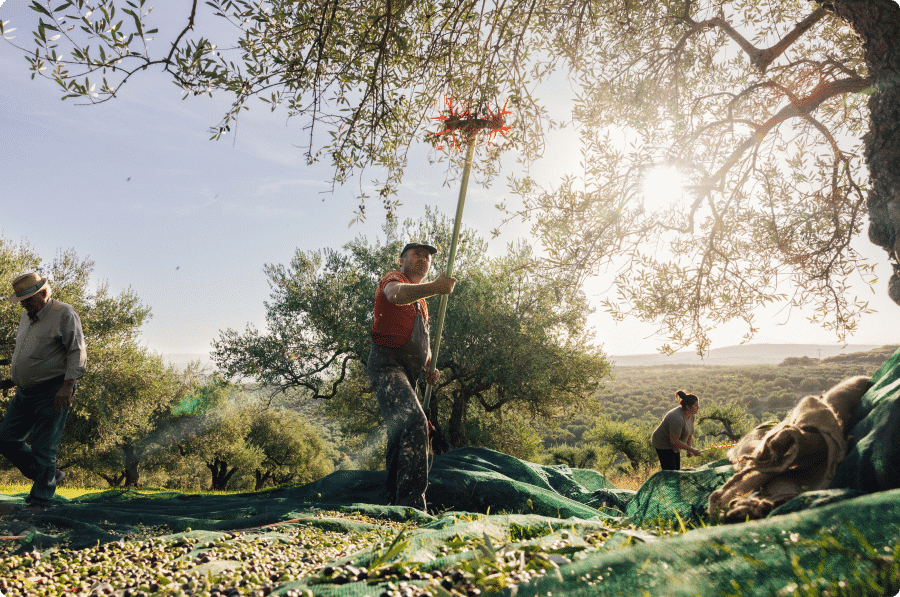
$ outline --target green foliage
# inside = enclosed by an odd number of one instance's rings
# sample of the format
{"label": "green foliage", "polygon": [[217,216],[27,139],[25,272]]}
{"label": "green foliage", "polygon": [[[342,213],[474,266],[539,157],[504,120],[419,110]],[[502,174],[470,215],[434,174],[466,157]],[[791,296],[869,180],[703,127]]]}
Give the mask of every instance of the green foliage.
{"label": "green foliage", "polygon": [[580,448],[566,445],[552,447],[550,450],[550,455],[553,464],[564,464],[572,468],[591,469],[596,467],[598,455],[598,449],[591,447]]}
{"label": "green foliage", "polygon": [[[55,298],[73,305],[81,318],[88,350],[88,368],[78,387],[60,448],[59,466],[103,479],[110,485],[134,486],[151,482],[183,488],[197,488],[201,477],[197,471],[210,470],[212,488],[223,489],[231,484],[252,489],[252,474],[257,473],[257,489],[267,482],[309,481],[333,471],[333,453],[323,433],[310,427],[297,412],[265,409],[269,404],[216,376],[207,376],[196,362],[183,371],[164,364],[162,358],[139,345],[140,326],[150,317],[150,311],[129,288],[114,296],[105,281],[92,291],[88,284],[94,264],[70,251],[60,252],[47,267],[27,243],[15,245],[0,237],[0,279],[8,280],[25,271],[39,270],[49,277]],[[5,301],[0,302],[0,358],[10,359],[22,309]],[[6,409],[9,392],[0,398],[0,409]]]}
{"label": "green foliage", "polygon": [[358,251],[367,253],[361,261],[355,254],[349,256],[330,249],[305,253],[298,250],[289,265],[266,265],[266,270],[272,289],[271,301],[267,303],[266,332],[260,332],[250,325],[243,334],[228,328],[213,344],[213,360],[228,377],[255,378],[261,385],[285,389],[304,388],[315,398],[333,398],[339,385],[347,376],[352,362],[365,363],[369,351],[367,331],[371,325],[374,295],[373,290],[382,272],[387,273],[399,252],[400,241],[394,241],[371,251],[361,240],[356,243]]}
{"label": "green foliage", "polygon": [[[17,245],[0,236],[0,280],[4,285],[0,294],[5,299],[11,293],[12,289],[7,283],[22,273],[36,270],[40,264],[41,260],[30,245],[25,242]],[[0,303],[0,359],[10,359],[14,349],[19,320],[22,310],[2,299]],[[0,370],[6,372],[6,367]]]}
{"label": "green foliage", "polygon": [[[49,277],[53,298],[71,304],[80,317],[88,350],[87,372],[79,382],[60,448],[59,462],[62,467],[80,466],[104,477],[132,485],[138,482],[141,457],[139,445],[156,424],[181,397],[184,385],[179,373],[163,364],[162,358],[138,344],[140,328],[150,317],[150,311],[129,288],[116,295],[110,293],[108,283],[102,281],[93,291],[88,286],[94,266],[93,260],[79,258],[73,250],[60,251],[52,261],[46,264],[26,242],[15,245],[0,236],[0,275],[5,282],[26,271],[35,270]],[[22,307],[2,301],[0,305],[0,358],[11,358]],[[5,408],[7,400],[2,398],[0,408]]]}
{"label": "green foliage", "polygon": [[721,437],[724,442],[734,442],[738,440],[755,426],[755,419],[747,412],[746,408],[737,402],[733,400],[725,404],[715,404],[704,408],[702,413],[697,414],[696,424],[701,425],[706,422],[711,423],[704,428],[708,437]]}
{"label": "green foliage", "polygon": [[785,358],[781,364],[783,366],[789,367],[792,366],[810,366],[817,365],[819,360],[808,356],[803,356],[801,357],[791,357]]}
{"label": "green foliage", "polygon": [[255,471],[255,490],[260,490],[268,480],[275,486],[284,484],[313,481],[333,472],[334,452],[323,438],[321,433],[310,425],[300,413],[282,408],[277,409],[271,408],[258,413],[252,420],[246,440],[249,445],[261,449],[264,457]]}
{"label": "green foliage", "polygon": [[527,415],[512,408],[499,412],[485,412],[475,405],[470,405],[466,428],[466,436],[471,445],[480,446],[527,461],[539,461],[542,447],[541,436],[533,421]]}
{"label": "green foliage", "polygon": [[198,429],[185,436],[177,446],[184,461],[179,462],[180,465],[195,463],[200,464],[194,470],[208,469],[211,476],[210,490],[227,490],[233,476],[239,472],[249,472],[261,466],[265,456],[263,449],[247,441],[252,421],[251,414],[235,405],[230,405],[224,409],[198,417],[197,421],[191,420],[190,425],[199,425]]}
{"label": "green foliage", "polygon": [[[600,389],[602,380],[609,374],[609,366],[602,351],[594,346],[592,330],[586,327],[586,317],[591,311],[583,295],[568,293],[552,281],[535,277],[527,270],[532,255],[526,246],[510,247],[507,257],[479,262],[473,255],[471,265],[459,274],[460,280],[450,302],[439,367],[450,371],[438,388],[452,402],[451,435],[456,427],[455,416],[465,416],[459,402],[477,400],[487,413],[515,403],[525,408],[530,416],[547,420],[590,404],[584,399]],[[450,436],[452,445],[464,445],[465,439]]]}
{"label": "green foliage", "polygon": [[198,471],[209,470],[211,480],[209,488],[213,490],[226,490],[236,475],[245,487],[249,481],[251,472],[260,467],[266,456],[262,447],[249,441],[252,426],[260,405],[252,403],[244,388],[230,384],[214,375],[210,377],[202,376],[195,379],[193,391],[206,397],[208,407],[202,412],[185,413],[173,407],[171,416],[156,430],[154,439],[157,445],[165,447],[166,455],[165,466],[170,485],[174,487],[195,486],[202,476]]}
{"label": "green foliage", "polygon": [[[195,375],[184,393],[185,398],[175,405],[148,435],[142,447],[153,469],[148,476],[149,480],[170,488],[189,489],[211,488],[216,491],[235,490],[259,490],[266,486],[309,482],[333,472],[337,455],[332,447],[333,438],[330,432],[308,422],[308,415],[277,401],[257,388],[231,384],[216,375]],[[187,402],[194,405],[201,399],[204,406],[189,411],[181,407]]]}
{"label": "green foliage", "polygon": [[[82,467],[103,478],[112,485],[134,486],[139,484],[142,470],[157,466],[160,460],[155,456],[160,450],[155,438],[158,428],[170,419],[170,409],[180,401],[190,386],[191,373],[164,366],[161,357],[132,345],[116,351],[92,351],[89,344],[88,372],[79,387],[78,400],[69,418],[61,447],[63,462]],[[98,395],[98,400],[84,401],[81,396]]]}
{"label": "green foliage", "polygon": [[[528,91],[535,82],[547,77],[565,54],[554,39],[532,34],[529,26],[538,22],[567,37],[571,34],[571,19],[562,13],[544,12],[538,20],[525,5],[488,10],[466,2],[387,4],[358,0],[326,4],[281,1],[217,0],[196,4],[176,41],[153,52],[152,7],[130,2],[73,0],[56,6],[44,0],[34,0],[32,6],[39,18],[34,37],[36,52],[21,47],[33,73],[56,81],[64,98],[78,98],[94,103],[110,100],[133,75],[152,66],[162,67],[186,96],[221,93],[231,97],[231,107],[210,131],[214,140],[228,134],[241,112],[255,106],[274,111],[279,107],[314,124],[304,147],[307,163],[316,162],[325,153],[334,167],[334,182],[341,183],[367,165],[383,168],[387,178],[377,186],[375,197],[389,209],[396,207],[395,194],[406,164],[405,153],[435,114],[434,102],[446,94],[477,109],[488,102],[496,110],[506,97],[516,108],[519,125],[509,132],[510,140],[532,155],[540,154],[542,125],[550,120]],[[523,61],[540,52],[554,58],[536,70],[522,68]],[[213,26],[209,37],[194,26],[215,19],[228,26]],[[495,159],[475,160],[485,172],[496,172]],[[514,43],[511,62],[498,48]],[[239,57],[221,52],[221,48],[240,47]],[[500,148],[495,144],[484,151],[495,156]],[[72,25],[64,28],[55,22],[57,17]],[[327,131],[328,135],[312,134],[313,129]]]}
{"label": "green foliage", "polygon": [[657,462],[657,455],[650,443],[649,438],[656,425],[648,422],[627,421],[623,422],[613,420],[605,416],[601,416],[596,421],[594,427],[584,434],[587,442],[609,445],[612,449],[623,454],[634,471],[638,471],[641,467],[647,467]]}
{"label": "green foliage", "polygon": [[198,379],[191,385],[190,390],[172,410],[172,414],[176,416],[185,415],[202,415],[221,405],[225,393],[228,389],[228,383],[220,378],[214,377],[201,384]]}

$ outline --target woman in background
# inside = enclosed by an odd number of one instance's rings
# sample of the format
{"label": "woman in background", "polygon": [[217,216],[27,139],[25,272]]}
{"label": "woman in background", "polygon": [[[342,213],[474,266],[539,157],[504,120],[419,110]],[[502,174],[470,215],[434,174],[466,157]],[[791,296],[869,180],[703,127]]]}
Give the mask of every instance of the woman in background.
{"label": "woman in background", "polygon": [[692,441],[696,415],[699,410],[699,400],[696,395],[685,393],[682,389],[675,393],[681,406],[672,409],[665,416],[660,424],[654,431],[651,438],[651,443],[656,450],[659,458],[662,470],[680,470],[680,450],[684,450],[690,455],[699,456],[701,452],[692,447]]}

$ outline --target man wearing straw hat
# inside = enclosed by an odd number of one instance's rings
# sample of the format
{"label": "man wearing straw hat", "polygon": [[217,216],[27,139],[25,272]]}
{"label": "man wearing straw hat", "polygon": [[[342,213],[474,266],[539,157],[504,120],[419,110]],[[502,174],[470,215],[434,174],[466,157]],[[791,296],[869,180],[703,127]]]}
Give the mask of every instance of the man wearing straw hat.
{"label": "man wearing straw hat", "polygon": [[56,468],[57,452],[77,382],[85,373],[86,351],[80,319],[72,306],[51,298],[51,289],[46,278],[32,272],[15,278],[12,282],[14,293],[8,298],[11,303],[20,303],[23,308],[10,367],[12,382],[17,389],[0,426],[0,452],[34,483],[26,500],[31,509],[45,509],[51,506],[56,487],[65,477],[65,473]]}
{"label": "man wearing straw hat", "polygon": [[[415,388],[419,374],[430,363],[431,354],[426,297],[451,293],[457,280],[440,275],[433,281],[425,283],[432,257],[437,251],[434,246],[413,242],[404,247],[400,255],[400,270],[390,272],[382,278],[376,291],[370,353],[366,369],[387,429],[386,465],[388,473],[387,487],[392,504],[413,507],[424,511],[428,472],[427,453],[428,433],[426,416],[417,398]],[[432,385],[439,379],[439,371],[426,375],[426,382]]]}

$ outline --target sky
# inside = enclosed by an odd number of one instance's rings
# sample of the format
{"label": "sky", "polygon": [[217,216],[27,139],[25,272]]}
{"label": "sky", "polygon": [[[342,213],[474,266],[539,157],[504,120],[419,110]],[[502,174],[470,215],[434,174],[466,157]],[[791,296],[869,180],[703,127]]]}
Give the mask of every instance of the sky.
{"label": "sky", "polygon": [[[62,100],[55,82],[31,78],[23,54],[0,39],[0,235],[12,243],[26,241],[48,262],[58,250],[70,248],[94,261],[94,282],[107,281],[114,293],[131,287],[154,314],[141,335],[146,347],[163,354],[205,354],[223,329],[264,328],[265,302],[270,292],[263,265],[289,262],[295,251],[338,247],[358,236],[380,236],[384,214],[377,202],[369,203],[367,221],[350,225],[357,204],[354,184],[330,192],[328,164],[307,166],[300,148],[303,122],[261,106],[244,113],[233,136],[211,142],[208,131],[226,111],[227,96],[182,99],[178,88],[152,69],[133,78],[115,100],[91,107]],[[445,187],[445,166],[428,164],[424,150],[414,152],[399,194],[399,218],[420,218],[428,205],[450,216],[454,213],[459,189],[455,182]],[[861,295],[878,313],[864,318],[850,344],[894,344],[898,335],[897,308],[885,295],[889,270],[884,253],[862,237],[856,247],[876,262],[879,281],[873,293],[861,287]],[[653,353],[663,342],[653,326],[630,320],[619,324],[600,311],[590,318],[598,343],[611,355]],[[487,237],[504,220],[495,203],[518,204],[502,182],[507,170],[489,189],[470,183],[463,222]],[[753,342],[838,344],[834,334],[806,323],[802,312],[787,317],[775,311],[760,316],[761,330]],[[579,160],[576,133],[569,128],[551,136],[545,155],[531,172],[538,180],[551,185]],[[15,42],[31,48],[29,0],[0,0],[0,18],[17,28]],[[527,225],[514,223],[503,227],[501,236],[489,241],[489,252],[499,256],[511,240],[530,239]],[[175,36],[187,13],[159,15],[160,44]],[[744,329],[734,325],[713,332],[713,349],[740,343]],[[588,286],[591,296],[600,297],[608,286],[601,279]],[[552,90],[562,98],[568,90],[562,85]]]}

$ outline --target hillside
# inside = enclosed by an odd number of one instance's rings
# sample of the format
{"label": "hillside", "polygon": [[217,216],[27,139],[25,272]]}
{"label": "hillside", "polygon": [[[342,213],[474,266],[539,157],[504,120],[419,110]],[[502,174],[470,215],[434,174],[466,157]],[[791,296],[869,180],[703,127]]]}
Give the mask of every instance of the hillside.
{"label": "hillside", "polygon": [[613,377],[599,397],[602,408],[614,418],[622,420],[635,419],[656,420],[675,405],[674,391],[681,389],[697,394],[707,404],[726,404],[734,401],[758,419],[783,416],[804,395],[822,393],[842,380],[855,375],[871,375],[898,349],[895,344],[861,352],[842,354],[820,360],[803,356],[788,357],[777,364],[730,366],[674,365],[615,368]]}
{"label": "hillside", "polygon": [[720,365],[729,366],[779,364],[786,358],[807,357],[821,359],[854,353],[864,352],[879,348],[879,345],[860,344],[841,346],[813,344],[748,344],[712,349],[703,358],[692,352],[681,352],[668,356],[660,354],[614,355],[610,357],[618,367],[676,365]]}

